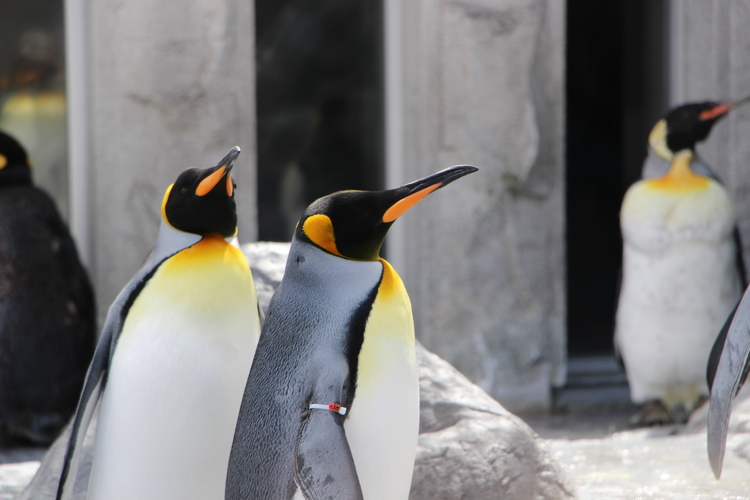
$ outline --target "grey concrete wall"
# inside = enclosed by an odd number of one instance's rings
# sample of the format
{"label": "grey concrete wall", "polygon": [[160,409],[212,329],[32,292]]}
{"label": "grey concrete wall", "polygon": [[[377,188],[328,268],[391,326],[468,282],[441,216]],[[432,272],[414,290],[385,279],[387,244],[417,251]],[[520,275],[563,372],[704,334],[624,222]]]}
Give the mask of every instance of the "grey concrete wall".
{"label": "grey concrete wall", "polygon": [[482,170],[433,195],[397,223],[404,225],[405,265],[400,270],[412,298],[418,336],[427,348],[442,356],[511,410],[549,405],[551,386],[564,382],[565,334],[564,207],[563,146],[564,2],[553,0],[410,0],[401,2],[403,81],[403,175],[406,182],[454,164],[473,164]]}
{"label": "grey concrete wall", "polygon": [[232,146],[239,145],[243,150],[233,172],[238,185],[237,194],[241,241],[254,240],[256,233],[254,62],[254,31],[252,2],[236,0],[130,0],[99,0],[88,4],[90,91],[88,106],[90,115],[90,188],[92,261],[90,267],[97,291],[100,313],[104,313],[116,295],[135,272],[154,243],[160,219],[160,206],[165,188],[188,166],[214,166]]}
{"label": "grey concrete wall", "polygon": [[[676,21],[681,26],[683,33],[682,39],[674,41],[680,45],[674,53],[680,54],[682,64],[674,64],[678,71],[671,76],[679,82],[680,99],[686,101],[713,100],[733,100],[750,94],[750,31],[747,27],[750,22],[750,2],[743,0],[726,0],[710,2],[703,0],[676,0],[681,3],[680,16]],[[731,192],[734,201],[744,248],[744,260],[750,263],[750,104],[736,110],[715,126],[708,141],[698,146],[697,151],[721,177]]]}

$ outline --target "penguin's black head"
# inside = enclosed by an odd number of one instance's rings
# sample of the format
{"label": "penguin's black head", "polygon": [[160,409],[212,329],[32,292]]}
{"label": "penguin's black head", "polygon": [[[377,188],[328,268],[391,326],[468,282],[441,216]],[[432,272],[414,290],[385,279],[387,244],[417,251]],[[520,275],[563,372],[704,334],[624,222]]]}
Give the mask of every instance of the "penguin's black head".
{"label": "penguin's black head", "polygon": [[311,243],[332,254],[351,259],[372,261],[379,259],[379,252],[387,232],[396,219],[430,193],[478,169],[471,166],[456,166],[444,170],[425,178],[394,189],[382,191],[341,191],[321,198],[311,204],[306,210],[300,220],[295,231],[295,238]]}
{"label": "penguin's black head", "polygon": [[17,140],[0,130],[0,185],[21,184],[32,184],[32,179],[29,159],[25,150]]}
{"label": "penguin's black head", "polygon": [[237,231],[237,218],[234,194],[236,186],[230,172],[240,151],[239,147],[235,147],[214,167],[200,169],[191,168],[182,172],[173,185],[167,188],[162,206],[162,215],[165,221],[174,228],[185,232],[203,235],[210,234],[217,234],[223,237],[233,236]]}
{"label": "penguin's black head", "polygon": [[717,122],[732,110],[748,99],[738,101],[721,103],[711,101],[685,104],[671,109],[653,128],[649,136],[649,143],[651,147],[660,157],[671,161],[676,152],[687,149],[694,151],[696,144],[706,139]]}
{"label": "penguin's black head", "polygon": [[666,138],[667,147],[674,153],[686,149],[694,150],[696,143],[706,140],[713,126],[733,108],[732,103],[722,103],[710,102],[690,103],[671,109],[665,116],[667,133]]}

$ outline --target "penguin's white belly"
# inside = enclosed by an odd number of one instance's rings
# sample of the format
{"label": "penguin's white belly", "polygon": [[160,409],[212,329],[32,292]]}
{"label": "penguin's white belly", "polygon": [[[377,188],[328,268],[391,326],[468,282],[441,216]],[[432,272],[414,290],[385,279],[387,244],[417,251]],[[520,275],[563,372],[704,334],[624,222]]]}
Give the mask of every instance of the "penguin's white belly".
{"label": "penguin's white belly", "polygon": [[89,500],[148,499],[223,500],[227,465],[240,404],[258,336],[254,293],[244,271],[223,273],[214,266],[191,263],[189,272],[178,268],[180,280],[168,269],[159,269],[135,301],[129,313],[115,351],[101,404],[89,494]]}
{"label": "penguin's white belly", "polygon": [[625,246],[623,269],[623,283],[617,315],[617,342],[625,362],[633,400],[638,403],[653,399],[661,399],[669,389],[697,386],[700,394],[707,395],[705,372],[709,352],[718,332],[739,296],[739,284],[735,274],[732,241],[717,247],[701,244],[685,244],[659,256],[649,255]]}
{"label": "penguin's white belly", "polygon": [[352,408],[344,425],[365,500],[406,500],[409,494],[416,451],[419,423],[419,384],[416,360],[413,320],[409,299],[399,277],[385,261],[384,280],[367,322],[363,346],[360,353],[356,393]]}
{"label": "penguin's white belly", "polygon": [[718,332],[741,293],[736,267],[734,242],[731,235],[734,219],[731,203],[721,187],[712,181],[706,190],[691,198],[683,193],[660,193],[639,182],[626,196],[621,213],[624,244],[623,261],[623,278],[617,313],[616,341],[625,363],[633,401],[638,403],[653,399],[664,399],[669,391],[678,392],[691,388],[707,396],[705,373],[709,352]]}

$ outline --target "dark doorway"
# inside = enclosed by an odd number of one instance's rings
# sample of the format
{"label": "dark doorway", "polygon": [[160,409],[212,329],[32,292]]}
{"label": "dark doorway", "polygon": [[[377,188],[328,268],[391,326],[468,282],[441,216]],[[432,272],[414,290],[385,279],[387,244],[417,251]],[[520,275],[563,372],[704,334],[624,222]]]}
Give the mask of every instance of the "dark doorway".
{"label": "dark doorway", "polygon": [[616,297],[621,261],[621,243],[619,225],[619,207],[625,191],[639,176],[642,162],[646,154],[648,132],[667,108],[668,44],[668,13],[666,0],[631,0],[615,2],[603,2],[599,0],[569,0],[567,4],[567,74],[566,78],[567,124],[566,181],[567,187],[568,353],[570,357],[612,354]]}
{"label": "dark doorway", "polygon": [[382,2],[366,0],[256,0],[256,24],[259,239],[288,242],[303,208],[319,197],[341,189],[382,189],[384,173],[384,111]]}

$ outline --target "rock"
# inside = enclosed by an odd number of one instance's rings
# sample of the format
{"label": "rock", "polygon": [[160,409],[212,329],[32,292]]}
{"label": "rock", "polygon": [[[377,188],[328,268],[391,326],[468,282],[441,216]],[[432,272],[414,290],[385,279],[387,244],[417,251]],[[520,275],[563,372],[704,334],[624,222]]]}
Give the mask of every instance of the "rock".
{"label": "rock", "polygon": [[418,345],[417,354],[419,365],[421,406],[419,439],[410,500],[433,500],[466,498],[515,500],[538,499],[562,499],[575,498],[564,472],[551,455],[543,441],[520,419],[509,412],[445,361]]}
{"label": "rock", "polygon": [[241,245],[241,248],[250,262],[251,269],[255,284],[263,320],[270,300],[276,288],[279,284],[283,276],[289,247],[289,243],[265,242],[258,242]]}
{"label": "rock", "polygon": [[[547,451],[543,441],[521,420],[507,411],[503,407],[444,360],[429,352],[418,342],[417,353],[420,375],[420,433],[410,500],[432,500],[470,498],[474,500],[502,498],[506,500],[522,500],[533,499],[546,500],[574,498],[573,492],[562,469]],[[270,297],[269,288],[274,289],[282,279],[289,244],[260,242],[243,245],[242,250],[249,259],[258,290],[261,308],[266,311]]]}

